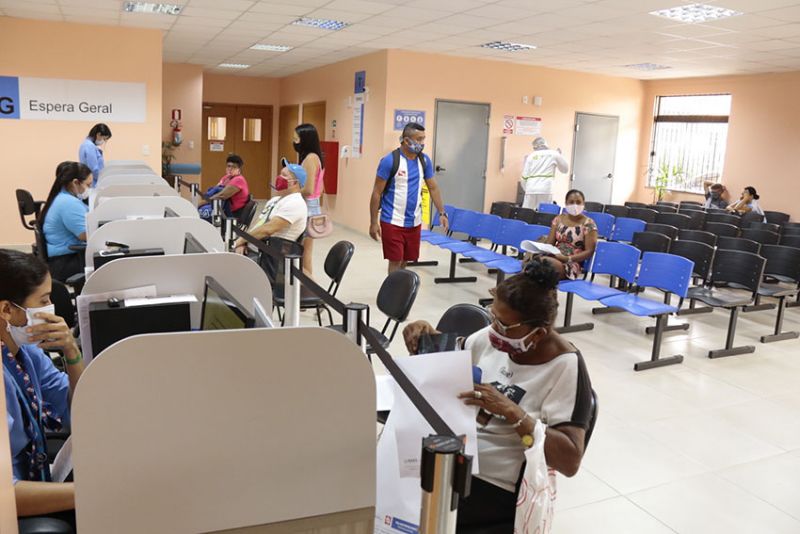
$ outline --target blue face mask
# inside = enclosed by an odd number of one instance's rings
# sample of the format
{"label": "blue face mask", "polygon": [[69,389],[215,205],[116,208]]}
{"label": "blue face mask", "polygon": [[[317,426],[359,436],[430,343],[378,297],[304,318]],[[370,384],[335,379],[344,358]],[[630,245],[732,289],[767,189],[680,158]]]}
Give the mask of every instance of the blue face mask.
{"label": "blue face mask", "polygon": [[415,154],[419,154],[423,152],[424,148],[424,144],[420,143],[416,143],[416,142],[409,139],[408,142],[408,146],[409,150]]}

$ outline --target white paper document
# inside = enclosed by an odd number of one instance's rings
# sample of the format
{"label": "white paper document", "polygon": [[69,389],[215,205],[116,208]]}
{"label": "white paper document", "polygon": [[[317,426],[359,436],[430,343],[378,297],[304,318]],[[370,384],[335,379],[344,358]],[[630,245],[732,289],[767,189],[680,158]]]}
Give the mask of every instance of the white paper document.
{"label": "white paper document", "polygon": [[396,383],[394,379],[391,375],[376,375],[375,379],[376,383],[376,394],[377,398],[376,407],[376,411],[390,411],[392,408],[394,403]]}
{"label": "white paper document", "polygon": [[72,459],[72,447],[71,436],[66,440],[57,454],[50,468],[52,481],[55,482],[64,482],[67,477],[73,468]]}
{"label": "white paper document", "polygon": [[180,303],[187,302],[192,303],[199,302],[196,296],[192,294],[185,294],[183,295],[179,295],[160,297],[130,298],[126,298],[124,302],[125,306],[129,307],[165,304]]}
{"label": "white paper document", "polygon": [[544,243],[529,240],[525,240],[521,242],[520,247],[523,250],[535,254],[543,254],[541,253],[556,255],[561,254],[561,251],[555,246]]}

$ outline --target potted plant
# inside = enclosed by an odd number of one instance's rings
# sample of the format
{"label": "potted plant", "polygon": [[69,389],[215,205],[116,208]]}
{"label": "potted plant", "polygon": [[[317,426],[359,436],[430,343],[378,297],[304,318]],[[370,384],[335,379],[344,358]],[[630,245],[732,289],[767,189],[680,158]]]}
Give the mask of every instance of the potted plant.
{"label": "potted plant", "polygon": [[175,158],[174,151],[176,147],[171,141],[162,141],[162,177],[167,179],[171,172],[171,165]]}
{"label": "potted plant", "polygon": [[670,182],[677,183],[681,183],[686,179],[682,164],[675,164],[671,165],[664,159],[658,167],[658,171],[653,183],[654,187],[654,202],[663,200],[664,195],[667,190]]}

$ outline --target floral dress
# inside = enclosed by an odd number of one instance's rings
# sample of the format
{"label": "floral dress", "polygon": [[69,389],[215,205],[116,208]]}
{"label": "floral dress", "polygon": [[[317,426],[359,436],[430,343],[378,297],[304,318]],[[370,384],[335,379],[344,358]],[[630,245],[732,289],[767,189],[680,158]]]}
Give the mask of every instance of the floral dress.
{"label": "floral dress", "polygon": [[[592,232],[597,232],[597,227],[594,221],[590,218],[584,216],[584,220],[577,226],[570,226],[564,223],[568,218],[560,216],[554,219],[552,225],[555,230],[555,246],[560,250],[562,255],[566,256],[570,256],[586,251],[586,236]],[[565,275],[567,279],[573,280],[579,277],[582,273],[581,263],[570,261],[565,264]]]}

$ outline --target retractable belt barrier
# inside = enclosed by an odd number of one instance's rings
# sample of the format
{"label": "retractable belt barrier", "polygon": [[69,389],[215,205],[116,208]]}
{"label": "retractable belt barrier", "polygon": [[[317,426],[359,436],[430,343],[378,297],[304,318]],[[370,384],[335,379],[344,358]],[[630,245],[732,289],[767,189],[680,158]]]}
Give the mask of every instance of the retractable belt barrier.
{"label": "retractable belt barrier", "polygon": [[181,193],[181,187],[188,187],[190,191],[191,201],[196,208],[198,206],[199,188],[199,184],[192,182],[184,181],[181,175],[173,175],[174,181],[174,187],[177,193]]}

